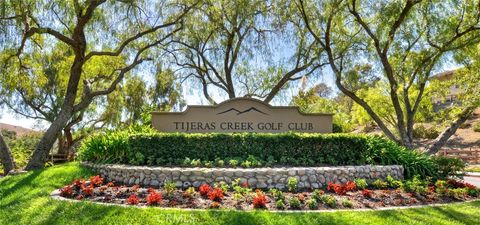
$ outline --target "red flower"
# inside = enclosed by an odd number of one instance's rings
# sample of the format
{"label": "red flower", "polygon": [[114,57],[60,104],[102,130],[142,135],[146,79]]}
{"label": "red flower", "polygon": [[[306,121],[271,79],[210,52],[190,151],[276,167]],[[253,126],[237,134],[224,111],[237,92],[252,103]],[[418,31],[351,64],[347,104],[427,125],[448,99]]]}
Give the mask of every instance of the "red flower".
{"label": "red flower", "polygon": [[90,177],[90,182],[94,184],[95,186],[99,186],[104,183],[103,182],[104,179],[98,175]]}
{"label": "red flower", "polygon": [[339,184],[334,184],[336,183],[329,182],[327,188],[328,191],[335,192],[337,194],[342,195],[346,193],[346,191],[344,191],[343,187]]}
{"label": "red flower", "polygon": [[356,185],[355,182],[351,181],[347,181],[343,186],[343,187],[347,193],[347,191],[354,191],[356,189]]}
{"label": "red flower", "polygon": [[107,185],[107,187],[114,187],[115,186],[113,182],[108,182]]}
{"label": "red flower", "polygon": [[253,198],[253,207],[258,209],[259,208],[266,208],[266,205],[268,201],[265,195],[260,191],[256,191],[256,193]]}
{"label": "red flower", "polygon": [[86,186],[82,186],[81,191],[82,189],[82,194],[85,196],[92,196],[94,191],[94,187],[91,183],[90,185],[85,187]]}
{"label": "red flower", "polygon": [[356,185],[355,183],[351,181],[347,181],[346,183],[342,185],[329,182],[327,188],[328,191],[334,192],[339,195],[345,195],[347,191],[352,191],[356,189]]}
{"label": "red flower", "polygon": [[212,187],[207,184],[202,184],[199,188],[200,195],[203,196],[207,196],[210,191],[212,191]]}
{"label": "red flower", "polygon": [[372,196],[372,191],[368,190],[369,189],[365,189],[363,190],[362,190],[361,194],[366,198],[371,198]]}
{"label": "red flower", "polygon": [[135,205],[139,204],[140,200],[136,194],[132,194],[132,196],[131,194],[127,200],[127,204],[134,205]]}
{"label": "red flower", "polygon": [[208,192],[208,198],[213,201],[220,202],[223,200],[224,195],[222,189],[218,188],[213,189],[212,191]]}
{"label": "red flower", "polygon": [[77,189],[81,189],[83,185],[84,186],[85,184],[85,180],[81,179],[75,179],[72,183],[73,187]]}
{"label": "red flower", "polygon": [[247,181],[246,181],[242,183],[242,187],[246,188],[250,186],[249,185]]}
{"label": "red flower", "polygon": [[160,204],[161,201],[163,197],[162,198],[162,194],[155,191],[152,191],[146,198],[148,206],[149,205],[156,205]]}
{"label": "red flower", "polygon": [[61,189],[61,191],[60,195],[64,197],[69,197],[73,196],[74,192],[71,186],[69,185],[65,186],[65,187]]}

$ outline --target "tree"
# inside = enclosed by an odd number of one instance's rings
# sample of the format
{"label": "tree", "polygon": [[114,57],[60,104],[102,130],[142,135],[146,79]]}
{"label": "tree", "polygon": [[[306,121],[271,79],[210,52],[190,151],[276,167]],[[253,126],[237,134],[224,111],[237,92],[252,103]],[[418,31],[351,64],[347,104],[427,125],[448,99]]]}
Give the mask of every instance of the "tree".
{"label": "tree", "polygon": [[165,69],[157,68],[158,72],[156,74],[153,87],[151,87],[149,91],[151,96],[154,107],[156,110],[165,111],[169,111],[173,109],[182,109],[186,104],[182,96],[181,89],[181,85],[176,81],[176,77],[172,69]]}
{"label": "tree", "polygon": [[332,89],[327,85],[323,83],[320,83],[307,90],[305,90],[305,83],[307,82],[303,82],[302,86],[297,95],[293,96],[291,104],[299,107],[301,111],[305,111],[310,105],[314,104],[320,100],[322,98],[327,98],[331,95],[332,91]]}
{"label": "tree", "polygon": [[480,60],[478,60],[480,57],[480,45],[474,46],[476,47],[462,49],[457,55],[458,60],[460,64],[464,65],[464,67],[455,71],[453,79],[441,82],[439,81],[434,81],[432,85],[435,90],[438,90],[436,97],[445,96],[452,86],[455,85],[462,89],[463,93],[456,96],[458,104],[454,105],[451,111],[454,119],[449,126],[441,132],[432,145],[428,147],[428,154],[436,154],[441,148],[463,123],[474,113],[476,109],[480,107]]}
{"label": "tree", "polygon": [[333,132],[349,132],[352,128],[352,116],[348,112],[348,107],[335,99],[327,98],[331,92],[331,88],[327,85],[323,83],[320,83],[305,91],[305,86],[303,85],[296,96],[293,96],[291,104],[299,107],[302,112],[313,113],[333,113]]}
{"label": "tree", "polygon": [[[60,113],[61,108],[67,88],[69,75],[68,71],[71,60],[74,56],[67,46],[57,43],[50,51],[39,54],[35,52],[23,55],[24,64],[28,63],[29,71],[29,76],[22,75],[20,71],[14,67],[8,67],[0,70],[6,75],[0,77],[1,86],[0,89],[0,94],[5,97],[1,100],[9,109],[19,115],[32,119],[45,121],[48,123],[53,123]],[[74,114],[63,129],[58,136],[58,154],[67,154],[74,144],[81,140],[81,137],[73,138],[73,129],[81,124],[83,118],[96,115],[95,104],[90,104],[90,106]],[[110,58],[95,58],[84,70],[82,76],[86,79],[94,78],[97,74],[110,72],[104,69],[115,66],[121,66],[126,64],[121,60]],[[22,77],[23,82],[17,82],[17,76]],[[3,56],[8,57],[8,52]]]}
{"label": "tree", "polygon": [[0,131],[0,159],[3,166],[5,176],[7,174],[11,171],[15,169],[16,165],[15,166],[15,161],[10,150],[10,149],[4,139]]}
{"label": "tree", "polygon": [[[142,63],[152,60],[147,54],[159,45],[166,44],[168,39],[182,28],[180,21],[190,9],[192,5],[180,5],[169,2],[162,2],[154,5],[149,1],[119,1],[91,0],[83,2],[45,1],[5,1],[1,3],[0,8],[13,8],[7,12],[12,14],[1,16],[12,20],[12,25],[19,25],[11,31],[18,35],[12,35],[10,43],[19,43],[15,52],[6,61],[19,70],[19,75],[30,76],[29,65],[22,56],[42,48],[48,48],[50,44],[60,42],[74,54],[69,65],[67,87],[59,112],[44,134],[26,167],[27,170],[43,167],[49,151],[54,143],[59,133],[76,114],[86,109],[98,96],[107,95],[114,91],[125,75]],[[125,65],[112,68],[106,73],[101,73],[92,78],[84,78],[84,71],[90,66],[95,66],[92,61],[97,58],[126,59]],[[159,10],[167,14],[158,14]]]}
{"label": "tree", "polygon": [[276,1],[248,0],[230,1],[226,0],[216,1],[207,0],[193,9],[192,13],[186,17],[185,22],[186,29],[180,33],[170,51],[176,65],[183,69],[184,79],[191,78],[200,84],[204,97],[212,104],[216,104],[216,100],[212,96],[212,89],[221,95],[233,98],[240,96],[261,98],[268,103],[291,81],[295,81],[312,74],[321,66],[315,59],[321,50],[316,47],[314,40],[306,36],[306,30],[298,27],[300,19],[290,12],[292,8],[289,1]]}
{"label": "tree", "polygon": [[[423,98],[426,85],[434,70],[439,67],[447,54],[479,42],[480,36],[480,10],[478,1],[423,1],[419,0],[393,1],[374,1],[338,0],[315,2],[297,0],[297,6],[302,17],[306,28],[324,50],[330,66],[335,76],[336,84],[340,91],[363,108],[388,138],[408,147],[412,147],[415,118]],[[365,64],[369,65],[375,75],[388,84],[388,97],[395,113],[393,127],[389,126],[386,122],[372,106],[376,102],[368,102],[355,91],[345,85],[345,74],[354,68]]]}

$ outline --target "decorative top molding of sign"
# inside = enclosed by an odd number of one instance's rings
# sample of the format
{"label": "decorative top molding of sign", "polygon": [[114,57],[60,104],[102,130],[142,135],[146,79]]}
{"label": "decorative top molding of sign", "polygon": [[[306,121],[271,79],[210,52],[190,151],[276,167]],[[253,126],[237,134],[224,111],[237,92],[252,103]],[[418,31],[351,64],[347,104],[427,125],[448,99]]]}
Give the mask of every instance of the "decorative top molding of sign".
{"label": "decorative top molding of sign", "polygon": [[299,111],[298,107],[292,106],[272,106],[260,100],[251,98],[234,98],[215,105],[189,105],[184,112],[152,112],[152,123],[153,127],[162,132],[182,132],[195,133],[218,132],[254,132],[273,133],[293,131],[297,132],[320,133],[328,133],[332,132],[332,118],[333,114],[317,113],[307,114]]}

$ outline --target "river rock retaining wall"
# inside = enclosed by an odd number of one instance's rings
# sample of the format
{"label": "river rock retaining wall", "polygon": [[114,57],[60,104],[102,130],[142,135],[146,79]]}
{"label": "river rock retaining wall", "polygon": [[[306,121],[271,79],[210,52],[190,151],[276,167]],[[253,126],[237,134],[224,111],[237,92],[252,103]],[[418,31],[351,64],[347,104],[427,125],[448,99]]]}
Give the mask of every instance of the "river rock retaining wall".
{"label": "river rock retaining wall", "polygon": [[102,164],[82,163],[91,168],[100,175],[110,181],[131,185],[136,184],[155,187],[163,186],[166,181],[174,182],[178,188],[186,188],[192,186],[197,187],[204,183],[208,183],[211,185],[216,182],[223,181],[230,184],[234,179],[239,178],[249,183],[250,187],[263,189],[268,188],[278,188],[282,190],[286,188],[288,177],[296,177],[299,181],[298,186],[300,189],[317,188],[322,188],[326,186],[328,182],[341,183],[358,178],[364,178],[368,181],[372,181],[379,178],[384,179],[389,175],[396,179],[403,180],[403,167],[399,165],[378,166],[376,165],[354,166],[322,167],[290,167],[268,168],[193,168],[171,167],[154,167]]}

